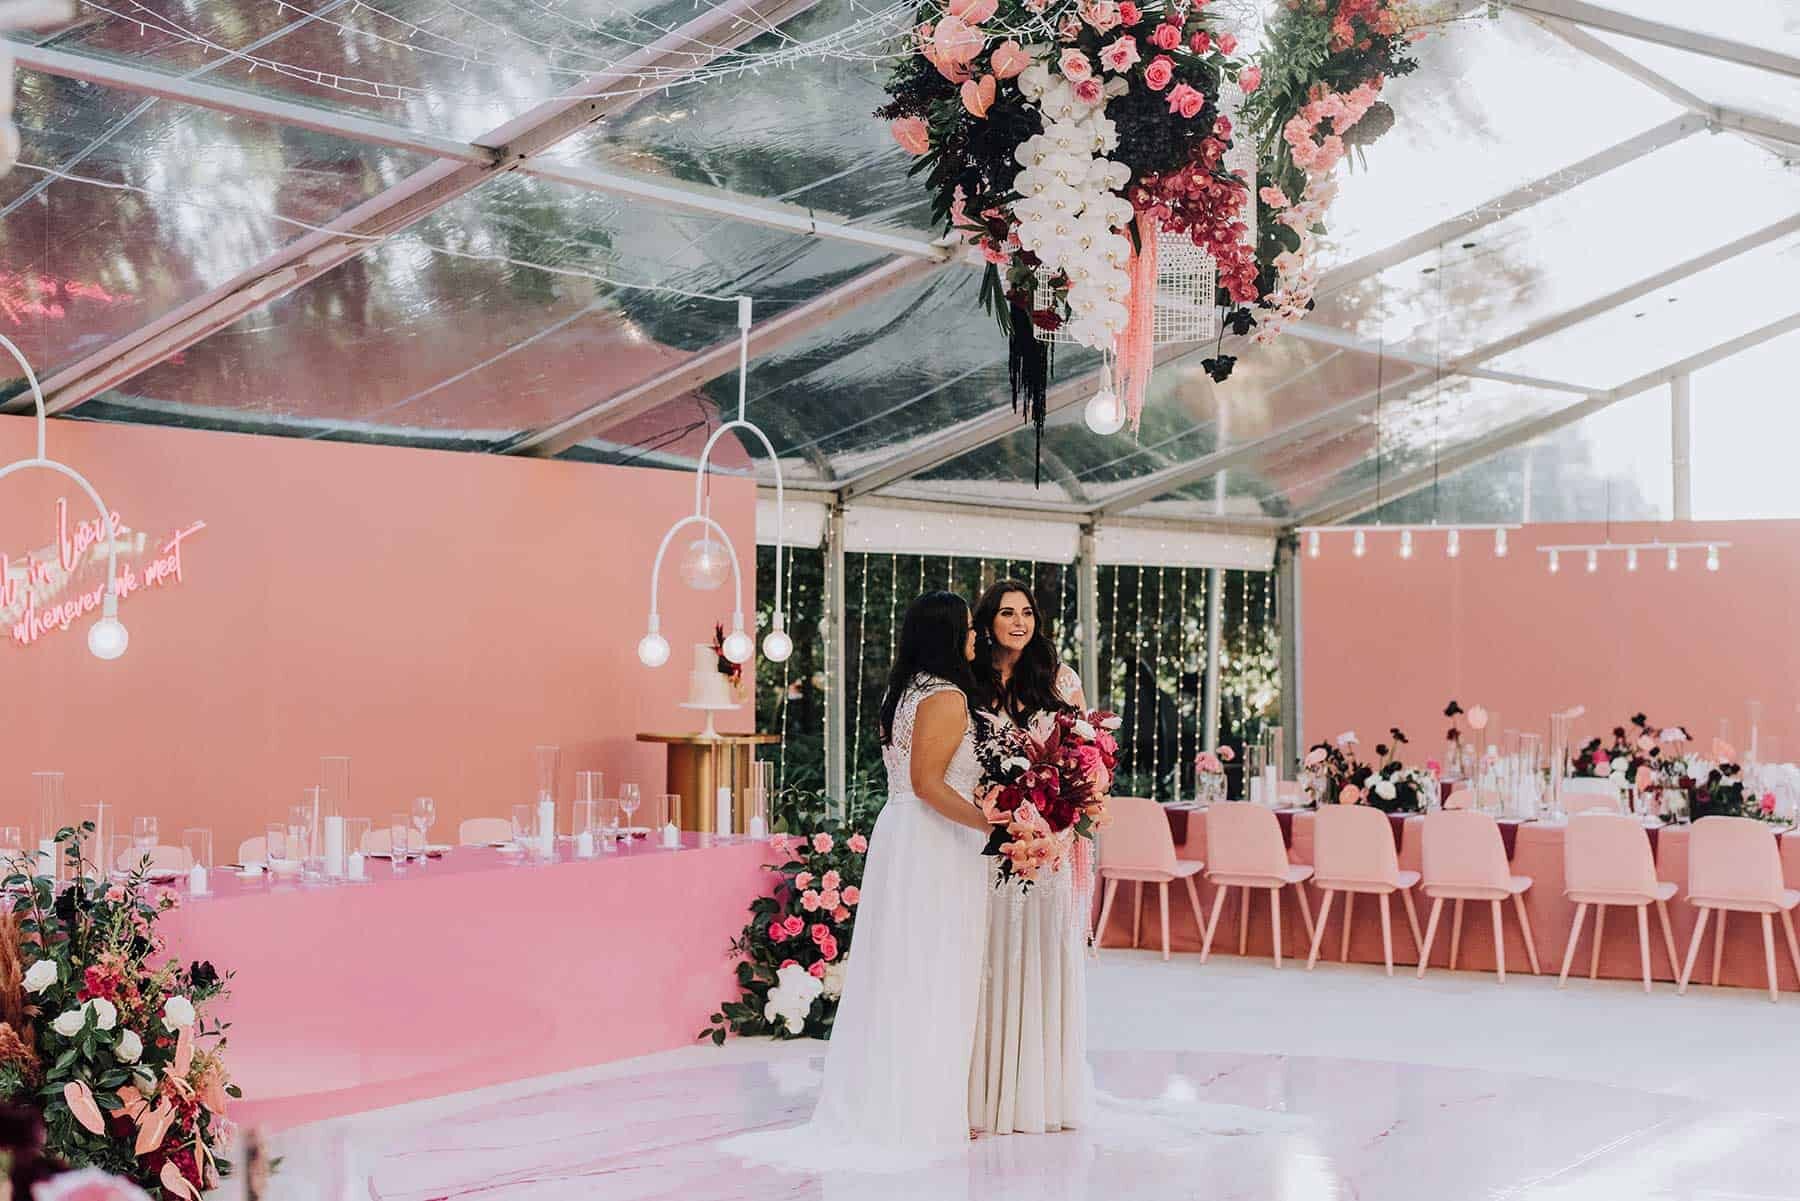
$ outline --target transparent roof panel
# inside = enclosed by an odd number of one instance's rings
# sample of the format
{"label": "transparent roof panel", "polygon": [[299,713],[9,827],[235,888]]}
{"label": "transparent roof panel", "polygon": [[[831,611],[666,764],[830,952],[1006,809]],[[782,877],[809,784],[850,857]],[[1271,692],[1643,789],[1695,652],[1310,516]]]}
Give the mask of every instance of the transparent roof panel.
{"label": "transparent roof panel", "polygon": [[1800,263],[1800,235],[1791,235],[1749,254],[1743,255],[1654,292],[1634,302],[1572,326],[1496,359],[1493,367],[1565,379],[1598,389],[1613,387],[1726,342],[1793,311],[1792,282]]}
{"label": "transparent roof panel", "polygon": [[0,328],[19,343],[43,375],[141,327],[248,269],[267,255],[424,164],[413,155],[21,70],[16,115],[24,139],[19,165],[0,182]]}
{"label": "transparent roof panel", "polygon": [[1800,80],[1700,54],[1594,30],[1595,36],[1667,79],[1709,101],[1760,115],[1791,121],[1800,116]]}
{"label": "transparent roof panel", "polygon": [[[1508,11],[1497,20],[1470,21],[1418,43],[1419,70],[1388,85],[1383,95],[1398,111],[1395,127],[1366,150],[1366,167],[1340,173],[1341,187],[1329,217],[1329,237],[1320,264],[1327,269],[1384,247],[1629,138],[1679,114],[1679,109],[1637,81],[1600,65],[1524,17]],[[1529,85],[1521,74],[1521,64],[1529,63]]]}
{"label": "transparent roof panel", "polygon": [[1800,409],[1793,404],[1794,380],[1800,377],[1800,333],[1790,333],[1693,374],[1691,383],[1694,424],[1691,450],[1694,517],[1701,520],[1736,520],[1800,516],[1800,474],[1792,471],[1792,448],[1800,442]]}
{"label": "transparent roof panel", "polygon": [[461,139],[472,139],[609,69],[700,11],[681,0],[610,0],[604,5],[570,6],[545,0],[483,0],[478,4],[445,4],[438,0],[384,0],[379,6],[354,0],[212,4],[189,0],[119,0],[117,4],[84,3],[83,21],[50,44],[172,73],[205,75],[207,81],[363,115]]}
{"label": "transparent roof panel", "polygon": [[[470,446],[488,448],[563,418],[736,333],[736,305],[726,298],[747,290],[765,300],[764,316],[812,295],[874,258],[867,253],[766,229],[624,204],[513,173],[498,178],[276,303],[189,349],[181,362],[158,366],[130,383],[127,392],[205,421],[214,417],[299,424],[298,432],[412,440],[461,435]],[[625,286],[647,284],[701,295],[683,296]],[[308,392],[296,392],[295,379],[311,381]]]}
{"label": "transparent roof panel", "polygon": [[1800,55],[1800,11],[1788,0],[1733,0],[1729,3],[1698,7],[1690,0],[1613,0],[1608,6],[1632,16],[1682,29],[1694,30],[1748,45],[1763,47],[1794,55]]}
{"label": "transparent roof panel", "polygon": [[[1371,339],[1407,340],[1453,357],[1490,345],[1554,315],[1598,299],[1792,216],[1800,207],[1800,175],[1740,137],[1696,134],[1381,273],[1322,295],[1312,317]],[[1708,219],[1696,222],[1691,215],[1704,211]]]}

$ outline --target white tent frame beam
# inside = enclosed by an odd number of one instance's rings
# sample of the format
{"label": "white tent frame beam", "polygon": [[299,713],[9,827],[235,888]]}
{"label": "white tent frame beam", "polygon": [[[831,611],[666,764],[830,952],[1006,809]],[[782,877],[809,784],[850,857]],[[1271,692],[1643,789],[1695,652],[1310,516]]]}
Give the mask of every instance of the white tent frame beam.
{"label": "white tent frame beam", "polygon": [[1441,458],[1437,463],[1408,472],[1378,488],[1368,487],[1349,497],[1301,514],[1293,523],[1299,527],[1342,523],[1431,486],[1440,477],[1468,468],[1522,444],[1574,424],[1610,406],[1730,358],[1778,337],[1800,330],[1800,311],[1784,318],[1636,378],[1623,385],[1537,419],[1499,431]]}
{"label": "white tent frame beam", "polygon": [[1701,30],[1676,27],[1580,0],[1504,0],[1508,7],[1525,14],[1557,19],[1624,37],[1800,80],[1800,59],[1763,47],[1746,44],[1709,34]]}
{"label": "white tent frame beam", "polygon": [[644,93],[632,91],[604,94],[655,69],[667,81],[706,65],[708,54],[725,53],[812,7],[818,0],[724,0],[608,70],[580,82],[561,97],[539,105],[476,140],[477,145],[495,148],[491,161],[471,162],[441,159],[339,216],[323,231],[302,236],[230,280],[67,367],[44,381],[48,412],[59,414],[125,381],[252,311],[367,251],[377,241],[420,220],[500,173],[547,149],[576,132],[628,109]]}

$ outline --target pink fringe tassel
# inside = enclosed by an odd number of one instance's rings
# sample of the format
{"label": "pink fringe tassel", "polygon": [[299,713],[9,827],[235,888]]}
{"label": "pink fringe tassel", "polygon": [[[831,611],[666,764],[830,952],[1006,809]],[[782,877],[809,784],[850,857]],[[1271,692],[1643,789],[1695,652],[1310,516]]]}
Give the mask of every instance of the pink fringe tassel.
{"label": "pink fringe tassel", "polygon": [[1115,343],[1117,390],[1133,433],[1138,429],[1148,383],[1154,363],[1153,324],[1157,273],[1157,225],[1140,214],[1137,218],[1139,248],[1132,255],[1128,265],[1131,287],[1126,327]]}
{"label": "pink fringe tassel", "polygon": [[1093,839],[1076,836],[1072,858],[1074,903],[1072,910],[1074,920],[1079,923],[1084,945],[1092,941],[1091,914],[1094,883]]}

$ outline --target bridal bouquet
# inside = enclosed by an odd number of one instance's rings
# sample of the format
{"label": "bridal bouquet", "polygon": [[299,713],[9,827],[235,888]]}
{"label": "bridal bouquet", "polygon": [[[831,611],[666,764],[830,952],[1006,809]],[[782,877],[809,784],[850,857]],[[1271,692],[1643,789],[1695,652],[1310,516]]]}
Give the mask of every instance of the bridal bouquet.
{"label": "bridal bouquet", "polygon": [[1105,824],[1105,795],[1117,762],[1117,745],[1113,735],[1122,722],[1115,714],[1098,710],[1058,714],[1042,738],[1014,725],[991,721],[977,743],[977,756],[983,768],[984,783],[976,797],[993,828],[984,854],[999,856],[1001,881],[1018,879],[1025,887],[1061,865],[1074,838],[1089,838]]}
{"label": "bridal bouquet", "polygon": [[3,885],[15,894],[10,914],[0,916],[0,1100],[30,1105],[43,1116],[47,1154],[72,1166],[97,1168],[132,1182],[165,1201],[192,1201],[217,1185],[231,1166],[221,1156],[232,1129],[225,1116],[229,1097],[240,1095],[225,1071],[222,1028],[206,1011],[225,991],[226,980],[208,963],[170,963],[156,922],[178,902],[172,890],[150,888],[141,873],[110,884],[81,850],[94,828],[86,823],[79,829],[63,829],[56,840],[75,881],[60,888],[27,859],[8,865]]}

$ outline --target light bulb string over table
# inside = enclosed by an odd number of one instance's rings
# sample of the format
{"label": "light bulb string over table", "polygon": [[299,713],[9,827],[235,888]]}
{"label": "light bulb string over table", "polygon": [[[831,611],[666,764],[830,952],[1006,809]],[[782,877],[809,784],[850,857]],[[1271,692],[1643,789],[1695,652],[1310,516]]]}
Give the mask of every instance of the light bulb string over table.
{"label": "light bulb string over table", "polygon": [[16,460],[0,468],[0,479],[28,469],[43,469],[62,475],[76,483],[92,502],[98,514],[106,545],[107,577],[101,604],[102,617],[89,629],[88,644],[91,652],[100,659],[116,659],[125,652],[129,639],[128,632],[118,619],[117,564],[117,534],[111,513],[92,484],[76,469],[47,455],[47,411],[40,384],[33,368],[21,350],[7,337],[0,335],[0,343],[21,366],[33,397],[36,441],[36,457]]}
{"label": "light bulb string over table", "polygon": [[708,512],[705,487],[711,454],[724,434],[741,429],[753,435],[767,453],[774,473],[777,505],[775,556],[774,605],[769,632],[763,643],[764,654],[773,662],[785,661],[792,653],[792,638],[786,631],[782,604],[785,495],[779,459],[765,433],[747,418],[748,339],[752,323],[753,303],[749,296],[736,297],[740,337],[737,417],[716,429],[705,443],[696,468],[694,512],[677,520],[664,535],[653,566],[647,632],[639,644],[639,660],[653,669],[668,661],[669,647],[659,628],[658,590],[662,563],[675,533],[696,523],[718,537],[728,553],[733,580],[735,604],[730,635],[725,638],[720,651],[729,662],[742,663],[753,657],[755,646],[744,628],[743,579],[739,558],[729,534]]}

